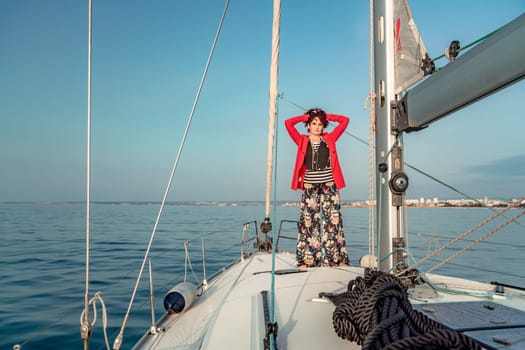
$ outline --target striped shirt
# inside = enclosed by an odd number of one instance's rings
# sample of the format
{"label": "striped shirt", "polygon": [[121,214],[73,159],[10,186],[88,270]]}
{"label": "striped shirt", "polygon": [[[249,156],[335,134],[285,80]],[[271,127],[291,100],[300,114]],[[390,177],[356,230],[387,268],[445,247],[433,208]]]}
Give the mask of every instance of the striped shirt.
{"label": "striped shirt", "polygon": [[327,145],[321,138],[320,142],[314,142],[310,141],[307,157],[305,158],[306,166],[306,171],[304,179],[304,182],[312,184],[324,183],[333,181],[332,170],[330,163],[330,157]]}

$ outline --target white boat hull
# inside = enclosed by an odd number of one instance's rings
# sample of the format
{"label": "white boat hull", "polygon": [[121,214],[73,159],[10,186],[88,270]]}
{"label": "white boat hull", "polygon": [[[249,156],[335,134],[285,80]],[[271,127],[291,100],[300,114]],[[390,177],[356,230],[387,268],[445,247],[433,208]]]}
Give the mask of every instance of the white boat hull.
{"label": "white boat hull", "polygon": [[[133,349],[264,349],[266,323],[261,292],[270,291],[272,256],[267,253],[260,253],[238,261],[214,276],[192,307],[182,314],[168,313],[159,321],[157,334],[146,334]],[[326,267],[310,268],[300,273],[295,266],[295,254],[282,252],[275,256],[275,320],[278,325],[276,349],[361,349],[360,345],[341,338],[335,332],[332,321],[335,306],[327,299],[318,296],[323,292],[339,294],[347,290],[348,282],[364,275],[364,269],[360,267],[348,267],[332,268]],[[425,284],[409,290],[413,307],[425,313],[428,317],[443,321],[447,320],[447,302],[454,308],[461,303],[478,306],[465,308],[465,312],[477,313],[454,319],[456,329],[478,328],[464,333],[471,337],[481,339],[492,347],[502,346],[497,341],[506,329],[512,329],[514,334],[521,337],[525,334],[525,297],[516,291],[506,290],[506,294],[490,294],[494,286],[462,279],[437,275],[428,275],[433,284],[448,289],[453,293],[436,291]],[[493,321],[503,317],[485,304],[494,305],[496,310],[511,307],[512,315],[506,320]],[[469,321],[475,318],[485,320],[488,327],[482,324],[477,326]],[[518,344],[505,349],[521,349]]]}
{"label": "white boat hull", "polygon": [[[271,283],[271,254],[261,253],[239,261],[210,281],[207,289],[189,310],[181,314],[166,314],[159,322],[158,327],[160,331],[155,335],[145,335],[134,349],[264,349],[263,342],[266,327],[261,291],[270,291]],[[295,268],[295,255],[288,253],[277,253],[275,260],[276,270],[286,273],[275,275],[275,319],[278,325],[277,349],[299,349],[318,348],[341,349],[361,348],[338,337],[332,326],[332,315],[335,307],[329,300],[318,297],[320,292],[331,292],[340,293],[346,290],[348,282],[363,274],[363,269],[355,267],[333,268],[311,268],[303,272],[288,273]]]}

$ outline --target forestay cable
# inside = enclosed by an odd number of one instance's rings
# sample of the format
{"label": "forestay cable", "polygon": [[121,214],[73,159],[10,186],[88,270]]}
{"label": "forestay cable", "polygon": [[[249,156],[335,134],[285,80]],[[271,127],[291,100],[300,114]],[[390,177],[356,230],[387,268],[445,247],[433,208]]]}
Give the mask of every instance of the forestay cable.
{"label": "forestay cable", "polygon": [[[491,207],[486,205],[477,199],[467,194],[452,186],[421,170],[407,163],[404,163],[404,165],[421,174],[442,185],[448,188],[457,193],[462,195],[467,198],[494,212],[494,213],[498,213],[499,212],[495,209]],[[523,225],[520,221],[515,220],[513,222],[523,227],[525,227],[524,223]],[[511,218],[505,215],[501,215],[510,221]]]}
{"label": "forestay cable", "polygon": [[84,341],[84,349],[87,350],[89,348],[88,344],[91,333],[91,326],[89,322],[89,272],[90,250],[90,202],[91,156],[91,84],[92,48],[92,1],[88,0],[88,61],[87,84],[87,130],[86,153],[86,238],[85,261],[85,287],[84,306],[83,317],[80,329],[81,337]]}
{"label": "forestay cable", "polygon": [[[273,5],[272,40],[271,64],[270,68],[269,115],[267,165],[265,216],[265,223],[269,222],[270,212],[270,205],[271,189],[273,170],[273,152],[275,136],[275,124],[277,112],[278,80],[279,55],[280,33],[280,13],[281,5],[280,0],[274,0]],[[275,319],[275,248],[275,230],[272,230],[272,266],[270,304],[270,325],[266,325],[267,333],[270,329],[273,336],[269,337],[270,349],[275,349],[275,341],[277,329]],[[268,229],[268,224],[265,228]]]}
{"label": "forestay cable", "polygon": [[226,1],[222,15],[207,61],[193,104],[181,142],[176,158],[171,171],[169,179],[157,216],[141,266],[138,277],[137,277],[128,308],[119,333],[113,344],[113,350],[119,350],[122,344],[123,334],[125,329],[134,300],[135,296],[137,292],[141,277],[145,267],[156,231],[167,199],[182,152],[194,114],[207,74],[215,49],[229,5],[229,0]]}

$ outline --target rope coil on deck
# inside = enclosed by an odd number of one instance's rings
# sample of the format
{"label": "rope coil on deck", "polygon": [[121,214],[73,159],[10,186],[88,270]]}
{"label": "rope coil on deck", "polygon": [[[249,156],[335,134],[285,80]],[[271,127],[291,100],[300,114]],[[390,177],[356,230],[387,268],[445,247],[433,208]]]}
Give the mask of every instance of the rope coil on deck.
{"label": "rope coil on deck", "polygon": [[408,299],[407,292],[400,279],[392,275],[370,269],[365,269],[364,277],[359,277],[349,282],[347,291],[340,294],[320,293],[320,297],[325,297],[332,301],[336,307],[333,314],[333,323],[334,329],[338,336],[361,345],[363,350],[388,350],[415,349],[436,350],[440,349],[469,350],[479,350],[483,349],[476,341],[429,318],[421,312],[413,309]]}

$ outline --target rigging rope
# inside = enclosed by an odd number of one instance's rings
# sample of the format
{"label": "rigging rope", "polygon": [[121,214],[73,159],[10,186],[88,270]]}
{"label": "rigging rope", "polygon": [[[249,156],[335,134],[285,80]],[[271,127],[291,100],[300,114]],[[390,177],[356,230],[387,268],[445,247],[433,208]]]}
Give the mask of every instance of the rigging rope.
{"label": "rigging rope", "polygon": [[[271,326],[273,331],[273,336],[271,341],[270,339],[270,347],[272,350],[277,348],[275,341],[275,337],[277,337],[277,333],[278,329],[277,324],[275,320],[275,261],[277,245],[276,230],[272,230],[272,239],[271,243],[272,249],[272,266],[271,287],[270,310],[270,325],[267,325],[267,327]],[[273,209],[273,216],[275,220],[277,217],[277,208],[275,204],[277,201],[277,186],[274,186],[273,200],[274,204]],[[277,165],[278,145],[278,128],[275,131],[275,144],[274,161]],[[278,122],[279,110],[279,105],[276,99],[276,109],[275,113],[276,123]],[[277,181],[277,167],[274,167],[273,181],[274,185]]]}
{"label": "rigging rope", "polygon": [[320,297],[326,297],[336,306],[333,315],[333,327],[338,336],[361,345],[363,350],[430,349],[481,350],[482,348],[476,341],[433,320],[422,313],[413,309],[407,295],[407,290],[400,279],[392,275],[367,268],[363,277],[358,277],[348,283],[347,291],[340,294],[320,293]]}
{"label": "rigging rope", "polygon": [[168,183],[165,190],[163,197],[154,225],[142,263],[132,294],[128,308],[119,333],[113,344],[113,348],[117,350],[121,348],[123,335],[139,285],[151,248],[157,229],[173,180],[185,143],[194,114],[197,105],[199,100],[200,96],[215,49],[229,5],[230,0],[226,0],[222,15],[212,45],[196,95],[192,107],[176,158],[171,171]]}
{"label": "rigging rope", "polygon": [[496,218],[503,215],[503,213],[514,207],[509,205],[508,207],[495,214],[481,222],[477,225],[473,227],[465,232],[459,235],[441,247],[437,249],[433,252],[429,254],[425,257],[421,259],[413,265],[406,269],[395,275],[399,276],[405,273],[409,269],[413,269],[420,265],[432,257],[440,253],[445,249],[449,247],[453,244],[467,236],[480,228]]}
{"label": "rigging rope", "polygon": [[[110,349],[109,342],[107,335],[107,313],[105,304],[101,295],[101,291],[98,291],[93,298],[89,299],[89,305],[92,305],[93,309],[93,320],[90,324],[91,328],[95,325],[97,316],[96,303],[98,300],[101,304],[102,310],[102,314],[103,330],[106,348],[109,350]],[[80,317],[80,323],[82,327],[85,319],[85,314],[83,310]]]}
{"label": "rigging rope", "polygon": [[[503,26],[474,41],[464,47],[459,48],[458,51],[459,52],[460,52],[488,38],[494,34],[502,28],[503,28]],[[431,60],[434,61],[434,62],[445,57],[446,55],[447,54],[443,54],[439,56]]]}
{"label": "rigging rope", "polygon": [[[374,183],[375,185],[375,161],[374,152],[375,120],[375,100],[373,72],[373,45],[374,37],[373,30],[374,32],[373,19],[373,0],[370,0],[370,30],[369,34],[370,38],[369,53],[370,56],[369,61],[369,86],[370,90],[369,95],[367,98],[367,102],[369,102],[370,109],[369,122],[369,192],[368,215],[369,239],[369,253],[372,257],[375,256],[374,247],[375,246],[374,239],[374,209],[372,205],[375,198]],[[364,109],[366,109],[366,101],[365,103]]]}
{"label": "rigging rope", "polygon": [[480,242],[486,239],[504,227],[517,220],[521,216],[525,215],[525,210],[500,225],[477,240],[468,245],[464,248],[454,254],[443,260],[430,269],[424,273],[429,273],[434,270],[463,253],[467,250],[476,245]]}
{"label": "rigging rope", "polygon": [[89,321],[89,289],[90,235],[90,209],[91,203],[90,199],[91,179],[91,80],[92,74],[91,70],[92,64],[92,1],[88,0],[88,55],[87,90],[87,125],[86,158],[86,233],[85,264],[85,286],[84,305],[83,318],[80,329],[81,337],[84,341],[84,349],[88,350],[88,342],[91,335],[91,327]]}
{"label": "rigging rope", "polygon": [[[412,166],[408,163],[404,163],[405,165],[415,171],[448,188],[457,193],[462,195],[466,198],[471,200],[475,202],[481,206],[486,208],[498,214],[497,210],[493,208],[488,206],[477,199],[473,197],[468,195],[454,187],[421,170]],[[515,223],[525,228],[525,225],[518,221],[515,221]],[[510,218],[504,215],[503,215],[505,218],[510,219]]]}
{"label": "rigging rope", "polygon": [[[276,137],[276,130],[278,87],[278,74],[279,60],[280,38],[280,16],[281,4],[280,0],[273,0],[273,7],[272,32],[272,39],[270,73],[269,104],[269,118],[267,164],[265,216],[264,222],[266,226],[263,232],[267,229],[271,230],[270,213],[270,204],[272,176],[276,176],[276,170],[274,173],[274,165],[273,153],[276,152],[274,144]],[[271,350],[276,348],[277,326],[275,319],[275,253],[276,249],[275,244],[275,230],[272,230],[272,248],[271,278],[269,324],[266,325],[267,333],[269,329],[275,329],[270,338],[269,345]]]}
{"label": "rigging rope", "polygon": [[[434,240],[438,241],[438,239],[449,240],[451,240],[455,238],[448,235],[429,234],[417,232],[412,232],[412,234],[416,234],[419,236],[424,237],[428,237],[429,242],[430,241],[434,241]],[[497,246],[518,248],[525,249],[525,244],[520,244],[515,242],[509,243],[511,242],[501,242],[485,241],[481,243],[484,243],[488,245],[493,245]],[[464,239],[462,240],[470,242],[474,241],[475,240],[469,239]],[[428,252],[430,252],[430,248],[429,247]]]}
{"label": "rigging rope", "polygon": [[194,271],[193,267],[191,263],[190,255],[188,250],[189,244],[190,246],[189,241],[185,241],[184,246],[185,253],[184,272],[184,280],[182,281],[186,282],[187,281],[187,277],[188,265],[190,269],[197,283],[199,283],[199,281]]}

